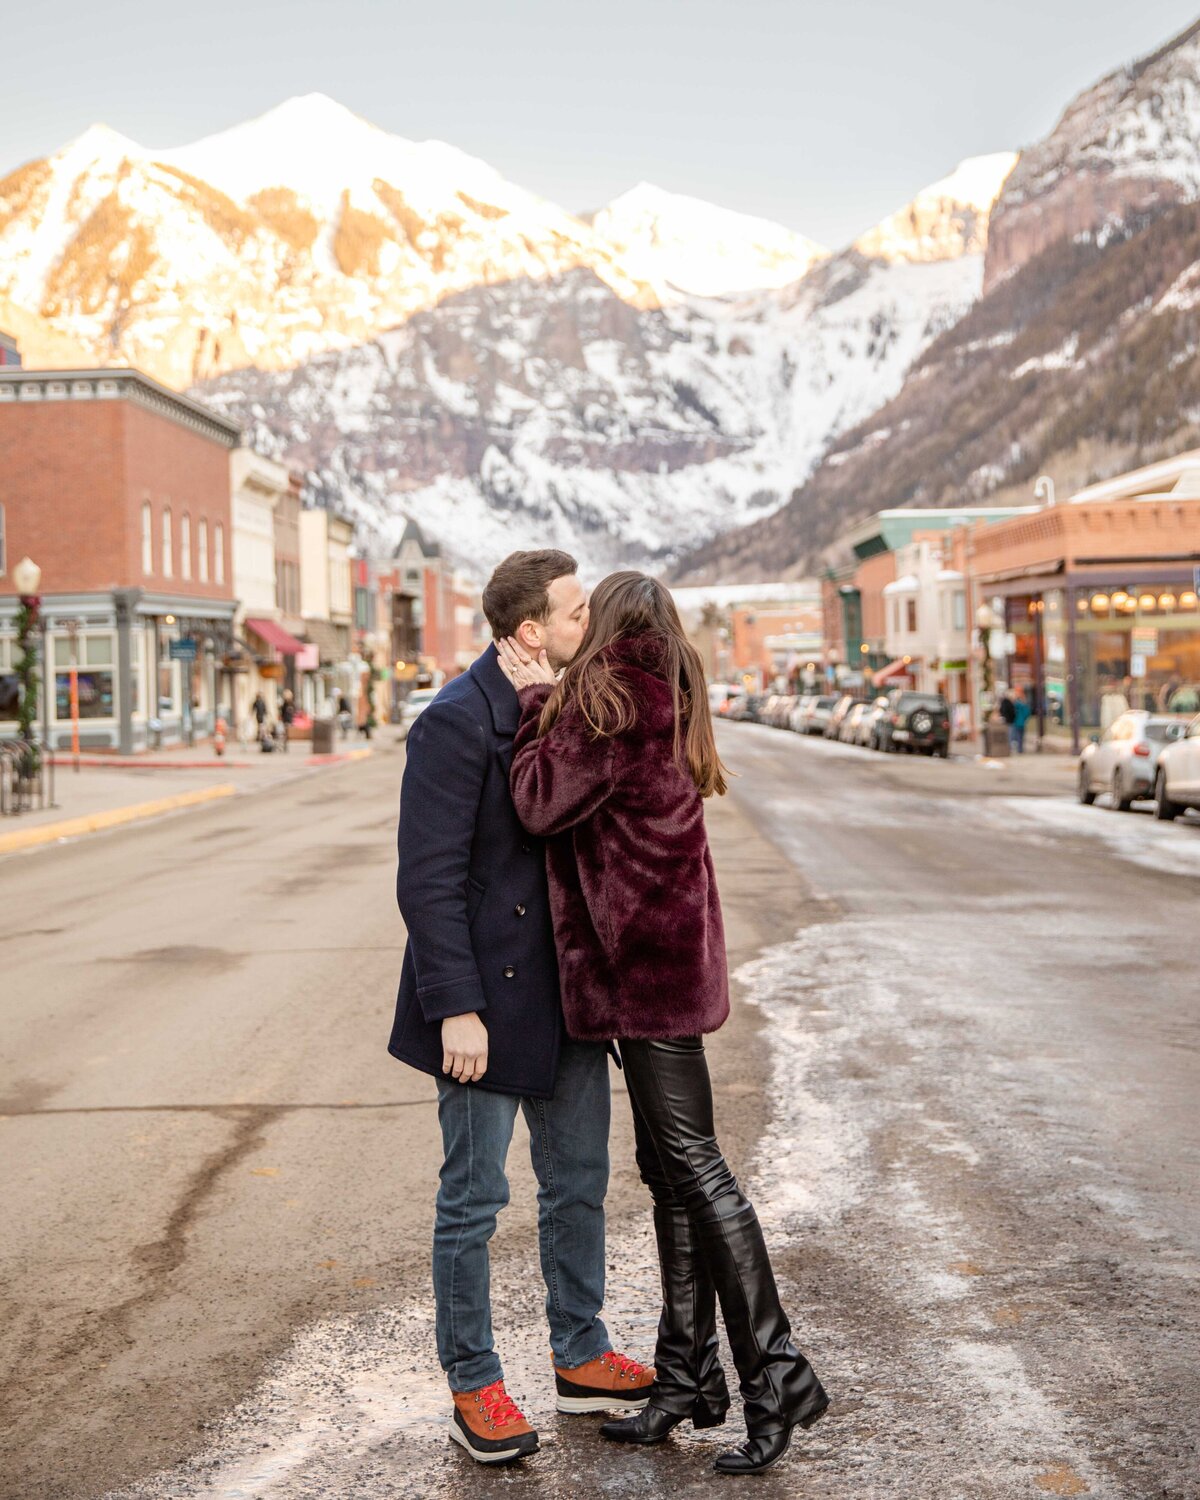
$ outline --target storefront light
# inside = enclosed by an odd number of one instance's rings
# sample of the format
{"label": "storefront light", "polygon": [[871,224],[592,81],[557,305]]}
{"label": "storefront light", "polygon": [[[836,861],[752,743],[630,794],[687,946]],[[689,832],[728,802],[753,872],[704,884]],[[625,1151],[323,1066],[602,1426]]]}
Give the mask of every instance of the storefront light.
{"label": "storefront light", "polygon": [[1089,606],[1089,600],[1081,595],[1076,599],[1076,608],[1078,613],[1083,614],[1087,613]]}
{"label": "storefront light", "polygon": [[1179,605],[1181,609],[1186,610],[1196,609],[1197,603],[1197,594],[1191,590],[1186,590],[1181,593],[1179,599]]}
{"label": "storefront light", "polygon": [[1144,612],[1153,612],[1157,607],[1157,601],[1156,596],[1150,593],[1144,593],[1138,597],[1138,608]]}
{"label": "storefront light", "polygon": [[1138,604],[1137,599],[1131,595],[1126,595],[1122,601],[1120,606],[1122,613],[1131,614],[1137,611]]}
{"label": "storefront light", "polygon": [[1129,596],[1127,592],[1121,588],[1112,593],[1111,600],[1114,607],[1119,609],[1124,607]]}
{"label": "storefront light", "polygon": [[1165,612],[1169,612],[1175,609],[1177,601],[1175,595],[1170,592],[1165,592],[1158,597],[1158,607]]}
{"label": "storefront light", "polygon": [[1097,614],[1102,614],[1108,611],[1110,603],[1110,599],[1108,595],[1101,592],[1092,595],[1090,603],[1092,611]]}

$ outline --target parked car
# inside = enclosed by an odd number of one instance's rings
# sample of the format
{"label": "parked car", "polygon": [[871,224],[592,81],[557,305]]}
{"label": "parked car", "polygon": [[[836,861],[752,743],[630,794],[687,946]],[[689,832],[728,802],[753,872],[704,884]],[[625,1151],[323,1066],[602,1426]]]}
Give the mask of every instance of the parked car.
{"label": "parked car", "polygon": [[413,722],[437,695],[439,689],[429,688],[419,688],[414,690],[400,703],[399,716],[399,723],[406,736]]}
{"label": "parked car", "polygon": [[1120,715],[1107,729],[1084,748],[1079,758],[1077,792],[1080,802],[1090,806],[1100,794],[1109,793],[1113,809],[1127,811],[1135,800],[1152,796],[1160,753],[1168,743],[1185,735],[1187,720],[1150,713],[1144,710],[1132,710]]}
{"label": "parked car", "polygon": [[835,695],[821,695],[815,699],[809,710],[804,723],[804,732],[808,734],[824,734],[833,712],[840,699]]}
{"label": "parked car", "polygon": [[712,713],[718,716],[728,716],[734,699],[742,695],[744,690],[740,684],[724,683],[709,683],[707,689],[709,706]]}
{"label": "parked car", "polygon": [[754,722],[758,721],[761,707],[765,701],[765,695],[758,693],[742,695],[731,703],[727,715],[731,719]]}
{"label": "parked car", "polygon": [[789,726],[794,732],[801,733],[806,732],[807,719],[813,705],[817,700],[817,695],[811,693],[802,695],[797,699],[790,716]]}
{"label": "parked car", "polygon": [[1190,808],[1200,811],[1200,713],[1186,725],[1184,734],[1162,748],[1159,754],[1154,783],[1155,817],[1169,821]]}
{"label": "parked car", "polygon": [[867,747],[873,746],[876,729],[883,713],[888,709],[888,698],[882,695],[865,705],[857,727],[855,743]]}
{"label": "parked car", "polygon": [[941,694],[920,692],[907,689],[893,689],[888,695],[887,708],[881,713],[875,732],[877,748],[888,751],[919,751],[943,757],[949,755],[950,719],[948,703]]}
{"label": "parked car", "polygon": [[863,716],[868,710],[870,705],[862,701],[855,702],[843,718],[839,727],[838,738],[842,743],[853,744],[858,743],[858,732]]}
{"label": "parked car", "polygon": [[857,701],[852,694],[847,693],[839,696],[824,728],[824,737],[835,740],[839,737],[842,723]]}

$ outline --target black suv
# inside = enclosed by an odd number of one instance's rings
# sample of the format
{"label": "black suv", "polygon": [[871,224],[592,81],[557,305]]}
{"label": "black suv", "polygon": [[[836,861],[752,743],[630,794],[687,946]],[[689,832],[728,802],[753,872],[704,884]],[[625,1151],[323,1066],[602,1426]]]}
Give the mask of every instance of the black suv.
{"label": "black suv", "polygon": [[894,689],[889,693],[887,706],[880,716],[874,732],[875,748],[886,751],[921,751],[944,758],[949,755],[950,719],[948,704],[941,694],[919,692],[906,689]]}

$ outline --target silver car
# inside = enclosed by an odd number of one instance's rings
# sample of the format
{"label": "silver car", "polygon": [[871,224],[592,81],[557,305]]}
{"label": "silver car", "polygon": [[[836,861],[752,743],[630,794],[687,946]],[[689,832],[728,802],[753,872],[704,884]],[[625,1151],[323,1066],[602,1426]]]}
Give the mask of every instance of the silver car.
{"label": "silver car", "polygon": [[866,706],[858,722],[855,742],[865,747],[873,747],[875,740],[875,729],[880,719],[889,706],[888,699],[885,695],[878,697]]}
{"label": "silver car", "polygon": [[1160,755],[1155,779],[1156,817],[1169,822],[1189,808],[1200,810],[1200,715],[1196,716]]}
{"label": "silver car", "polygon": [[1101,736],[1094,737],[1079,757],[1077,798],[1084,804],[1091,805],[1098,795],[1108,793],[1113,809],[1127,811],[1135,800],[1151,797],[1154,793],[1156,770],[1160,753],[1169,742],[1185,737],[1187,720],[1139,710],[1132,710],[1120,715]]}
{"label": "silver car", "polygon": [[838,738],[842,743],[853,744],[859,743],[859,737],[860,727],[863,717],[869,711],[869,705],[863,701],[853,705],[845,715],[839,727]]}
{"label": "silver car", "polygon": [[399,722],[404,732],[405,738],[412,724],[420,714],[438,695],[438,689],[430,688],[419,688],[410,692],[400,705]]}

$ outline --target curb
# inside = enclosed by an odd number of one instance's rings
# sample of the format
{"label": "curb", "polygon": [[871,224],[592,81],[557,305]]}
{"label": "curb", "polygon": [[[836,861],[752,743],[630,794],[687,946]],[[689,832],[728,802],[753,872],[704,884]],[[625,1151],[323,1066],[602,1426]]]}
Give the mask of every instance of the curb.
{"label": "curb", "polygon": [[[204,760],[168,760],[93,754],[80,756],[78,761],[79,767],[93,769],[180,770],[209,770],[218,769],[233,770],[252,769],[255,763],[242,760],[219,758]],[[72,768],[76,762],[73,756],[56,754],[50,758],[50,763],[59,768]]]}
{"label": "curb", "polygon": [[147,802],[104,811],[76,818],[0,834],[0,854],[6,854],[153,818],[166,813],[235,795],[238,789],[231,783],[217,785]]}

